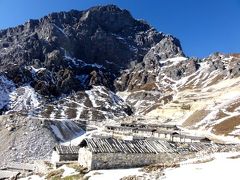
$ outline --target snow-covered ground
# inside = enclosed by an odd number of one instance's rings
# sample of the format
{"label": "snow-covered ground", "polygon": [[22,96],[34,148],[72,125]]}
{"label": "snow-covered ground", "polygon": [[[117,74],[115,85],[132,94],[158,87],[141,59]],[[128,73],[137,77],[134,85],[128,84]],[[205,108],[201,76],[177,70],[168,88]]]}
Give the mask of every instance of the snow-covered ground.
{"label": "snow-covered ground", "polygon": [[41,177],[37,175],[33,175],[25,178],[21,178],[18,180],[42,180],[46,179],[43,177]]}
{"label": "snow-covered ground", "polygon": [[76,171],[74,168],[66,167],[68,166],[64,165],[61,167],[59,168],[64,170],[64,171],[62,176],[63,178],[68,176],[80,174],[77,172]]}
{"label": "snow-covered ground", "polygon": [[[134,176],[139,179],[150,180],[154,179],[167,180],[175,180],[179,179],[190,180],[196,180],[211,179],[224,180],[228,179],[235,180],[239,180],[239,176],[240,152],[226,152],[224,153],[217,153],[207,156],[203,157],[199,157],[185,161],[181,162],[179,167],[175,168],[168,168],[162,171],[157,171],[157,170],[150,172],[146,172],[141,168],[120,169],[102,170],[97,170],[91,171],[83,176],[91,180],[119,180],[124,177]],[[65,165],[59,168],[64,170],[62,177],[64,177],[78,174],[74,168],[70,168]],[[42,180],[46,177],[40,177],[35,175],[27,178],[22,178],[22,180]]]}
{"label": "snow-covered ground", "polygon": [[238,180],[239,178],[239,170],[238,172],[240,161],[240,153],[233,153],[231,152],[227,153],[218,153],[211,155],[213,156],[198,158],[194,159],[185,161],[181,163],[180,167],[176,168],[171,168],[164,170],[164,176],[159,177],[159,171],[147,173],[141,170],[141,168],[125,169],[103,170],[98,170],[92,171],[85,175],[85,177],[90,177],[89,180],[118,180],[124,177],[131,176],[135,175],[141,179],[152,179],[156,177],[155,179],[174,180],[180,179],[189,180],[197,180],[210,179],[227,180],[225,179]]}
{"label": "snow-covered ground", "polygon": [[18,88],[14,91],[9,94],[10,100],[9,105],[8,105],[11,110],[15,111],[30,110],[28,111],[33,110],[38,107],[40,106],[40,102],[38,96],[38,95],[32,87],[28,86],[25,86]]}
{"label": "snow-covered ground", "polygon": [[71,144],[70,140],[76,138],[80,137],[85,134],[85,131],[78,125],[73,121],[69,120],[54,120],[56,121],[52,121],[50,127],[54,135],[62,142],[70,142],[71,146],[72,145],[74,144]]}
{"label": "snow-covered ground", "polygon": [[183,179],[186,180],[199,180],[208,179],[227,180],[225,179],[238,180],[239,178],[239,171],[240,157],[236,158],[232,158],[240,155],[240,153],[218,153],[214,155],[213,156],[214,160],[207,162],[183,165],[178,168],[171,169],[167,169],[165,172],[165,177],[162,179],[169,180]]}
{"label": "snow-covered ground", "polygon": [[118,180],[124,177],[134,175],[140,176],[144,173],[139,171],[141,169],[137,168],[133,168],[131,169],[121,169],[105,170],[100,170],[92,171],[85,175],[85,177],[90,177],[89,180]]}

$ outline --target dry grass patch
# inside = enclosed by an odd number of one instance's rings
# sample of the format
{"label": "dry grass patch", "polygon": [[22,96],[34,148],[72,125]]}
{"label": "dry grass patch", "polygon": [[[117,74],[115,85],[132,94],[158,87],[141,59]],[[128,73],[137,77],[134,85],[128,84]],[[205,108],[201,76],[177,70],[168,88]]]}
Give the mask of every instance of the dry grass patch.
{"label": "dry grass patch", "polygon": [[186,85],[184,85],[178,89],[180,90],[178,91],[182,91],[190,89],[190,90],[194,89],[195,86],[193,84],[195,83],[190,83]]}
{"label": "dry grass patch", "polygon": [[74,108],[67,108],[65,111],[65,113],[69,119],[73,119],[77,117],[77,110]]}
{"label": "dry grass patch", "polygon": [[162,103],[165,105],[166,104],[172,101],[173,99],[173,95],[171,94],[166,96],[165,96],[159,99],[157,102]]}
{"label": "dry grass patch", "polygon": [[238,116],[234,116],[227,119],[218,124],[213,127],[213,132],[217,135],[227,135],[231,132],[233,131],[236,126],[240,125],[240,115],[236,115]]}
{"label": "dry grass patch", "polygon": [[178,163],[165,163],[163,164],[155,164],[147,166],[142,169],[143,171],[149,173],[157,171],[166,169],[167,168],[175,168],[180,167],[180,164]]}
{"label": "dry grass patch", "polygon": [[186,127],[187,126],[192,126],[199,122],[207,116],[210,112],[210,111],[202,109],[203,110],[198,110],[196,111],[186,119],[182,125]]}
{"label": "dry grass patch", "polygon": [[152,106],[148,108],[143,111],[144,115],[145,115],[150,112],[157,109],[162,105],[160,104],[156,104],[152,105]]}
{"label": "dry grass patch", "polygon": [[172,88],[168,86],[169,87],[165,87],[163,90],[163,92],[172,92],[174,90]]}
{"label": "dry grass patch", "polygon": [[228,157],[228,159],[239,159],[240,157],[240,155],[238,155],[234,156]]}
{"label": "dry grass patch", "polygon": [[47,106],[47,108],[42,112],[42,116],[47,117],[45,118],[49,118],[52,112],[54,111],[54,107],[51,105]]}
{"label": "dry grass patch", "polygon": [[76,171],[82,174],[86,174],[88,172],[87,168],[85,168],[77,163],[71,163],[73,164],[69,164],[68,167],[71,168],[75,169]]}
{"label": "dry grass patch", "polygon": [[229,54],[229,56],[232,56],[236,58],[240,58],[240,53],[231,53],[233,54]]}
{"label": "dry grass patch", "polygon": [[46,179],[51,180],[55,180],[60,179],[64,171],[63,169],[58,169],[56,170],[51,171],[46,175]]}
{"label": "dry grass patch", "polygon": [[239,106],[240,108],[240,99],[237,100],[229,105],[226,109],[226,110],[230,112],[234,112]]}
{"label": "dry grass patch", "polygon": [[212,161],[216,158],[212,157],[209,157],[211,158],[201,159],[200,159],[192,163],[193,164],[207,163]]}
{"label": "dry grass patch", "polygon": [[227,117],[229,115],[225,114],[222,110],[218,110],[220,111],[216,114],[216,119],[221,119]]}
{"label": "dry grass patch", "polygon": [[77,174],[79,175],[73,175],[67,176],[63,178],[60,179],[67,180],[86,180],[89,178],[84,178],[82,174]]}
{"label": "dry grass patch", "polygon": [[135,91],[143,90],[147,91],[151,91],[157,89],[156,83],[152,82],[153,83],[148,83],[141,86],[133,89],[132,91],[134,92]]}
{"label": "dry grass patch", "polygon": [[209,86],[211,86],[217,83],[224,78],[224,75],[219,75],[215,77],[214,77],[208,85]]}
{"label": "dry grass patch", "polygon": [[131,176],[127,176],[120,179],[121,180],[139,180],[140,178],[136,175],[129,175]]}

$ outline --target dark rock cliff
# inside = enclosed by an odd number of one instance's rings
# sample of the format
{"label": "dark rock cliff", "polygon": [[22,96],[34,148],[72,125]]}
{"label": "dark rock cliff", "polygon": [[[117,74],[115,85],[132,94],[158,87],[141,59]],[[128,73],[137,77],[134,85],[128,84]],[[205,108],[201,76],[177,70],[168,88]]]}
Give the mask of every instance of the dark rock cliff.
{"label": "dark rock cliff", "polygon": [[[102,85],[112,90],[126,90],[126,85],[120,87],[115,83],[116,87],[112,84],[120,74],[122,70],[135,67],[135,65],[144,67],[145,69],[154,68],[160,64],[158,60],[183,54],[179,40],[169,35],[157,32],[155,29],[145,22],[139,20],[135,20],[127,10],[123,10],[113,5],[107,6],[99,6],[91,8],[85,11],[78,11],[74,10],[67,12],[53,13],[38,20],[30,20],[23,25],[3,30],[0,31],[0,72],[3,73],[18,86],[28,83],[39,93],[43,95],[52,95],[57,96],[63,93],[69,93],[75,91],[89,89],[93,85]],[[158,56],[154,55],[158,52]],[[122,83],[127,85],[127,82]]]}

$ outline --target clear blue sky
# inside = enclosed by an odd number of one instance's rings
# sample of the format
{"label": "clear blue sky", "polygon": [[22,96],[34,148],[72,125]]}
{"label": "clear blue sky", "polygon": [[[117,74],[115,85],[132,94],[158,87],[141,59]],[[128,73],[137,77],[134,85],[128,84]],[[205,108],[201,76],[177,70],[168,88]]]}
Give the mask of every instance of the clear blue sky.
{"label": "clear blue sky", "polygon": [[217,51],[228,53],[229,52],[240,52],[240,0],[0,0],[0,29],[11,27],[21,24],[30,19],[39,18],[52,12],[65,11],[72,9],[82,10],[96,5],[115,4],[122,8],[129,9],[135,18],[148,20],[147,21],[160,31],[173,35],[181,40],[182,46],[186,55],[192,56],[203,57]]}

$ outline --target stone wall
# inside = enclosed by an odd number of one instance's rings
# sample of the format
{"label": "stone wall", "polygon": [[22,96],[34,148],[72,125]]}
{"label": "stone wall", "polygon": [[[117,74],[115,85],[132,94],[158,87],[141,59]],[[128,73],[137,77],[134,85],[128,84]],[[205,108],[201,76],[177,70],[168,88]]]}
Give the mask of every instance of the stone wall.
{"label": "stone wall", "polygon": [[60,161],[77,161],[78,159],[78,154],[63,154],[65,155],[60,155]]}
{"label": "stone wall", "polygon": [[88,149],[84,148],[80,148],[79,153],[79,157],[78,161],[80,165],[86,167],[90,170],[103,169],[126,168],[139,167],[146,166],[152,164],[160,163],[175,162],[182,158],[180,154],[172,153],[151,154],[144,153],[142,154],[135,154],[115,153],[93,153],[88,150]]}
{"label": "stone wall", "polygon": [[80,148],[79,150],[78,163],[84,167],[85,167],[90,170],[93,168],[91,168],[92,164],[92,156],[93,156],[92,152],[90,152],[87,148],[83,147],[84,148]]}
{"label": "stone wall", "polygon": [[51,162],[54,163],[64,161],[77,161],[78,159],[78,154],[58,154],[58,152],[54,151],[53,151],[51,159]]}

